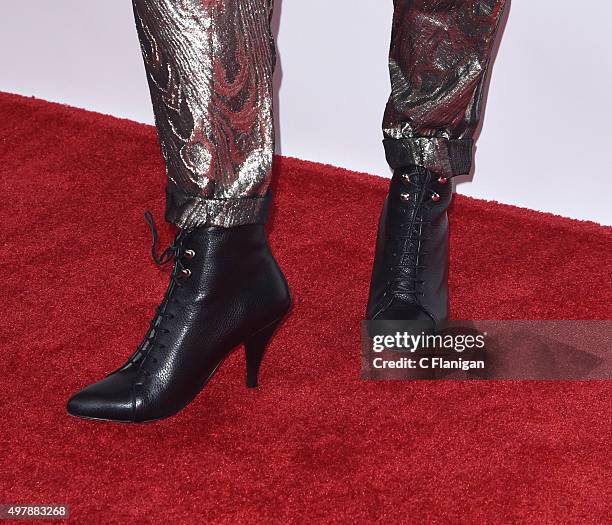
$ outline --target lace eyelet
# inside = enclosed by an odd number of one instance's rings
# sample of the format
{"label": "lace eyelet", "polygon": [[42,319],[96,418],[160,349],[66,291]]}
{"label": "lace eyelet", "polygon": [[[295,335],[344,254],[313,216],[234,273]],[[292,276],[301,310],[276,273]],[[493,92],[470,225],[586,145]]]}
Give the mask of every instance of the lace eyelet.
{"label": "lace eyelet", "polygon": [[446,177],[439,177],[438,182],[438,183],[443,185],[448,183],[448,178]]}
{"label": "lace eyelet", "polygon": [[189,278],[192,274],[191,270],[187,268],[183,268],[185,269],[182,269],[179,275],[183,278]]}
{"label": "lace eyelet", "polygon": [[431,199],[433,202],[437,202],[440,201],[441,197],[438,193],[434,193],[431,197]]}
{"label": "lace eyelet", "polygon": [[406,202],[410,200],[411,196],[411,194],[409,193],[402,193],[400,196],[401,199]]}
{"label": "lace eyelet", "polygon": [[196,252],[194,250],[190,249],[189,249],[184,252],[184,257],[189,260],[194,258],[196,256]]}
{"label": "lace eyelet", "polygon": [[401,176],[402,180],[406,183],[411,183],[411,178],[410,174],[402,174]]}

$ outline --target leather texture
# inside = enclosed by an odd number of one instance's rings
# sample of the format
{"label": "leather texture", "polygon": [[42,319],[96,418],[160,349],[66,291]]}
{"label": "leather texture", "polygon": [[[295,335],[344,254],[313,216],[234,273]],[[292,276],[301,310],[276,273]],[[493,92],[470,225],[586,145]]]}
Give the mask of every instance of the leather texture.
{"label": "leather texture", "polygon": [[[287,282],[270,250],[263,225],[247,225],[233,228],[205,227],[180,233],[175,242],[175,261],[168,289],[143,342],[125,365],[102,380],[83,389],[69,400],[67,408],[71,415],[96,419],[137,422],[161,419],[177,413],[194,399],[229,353],[242,343],[252,343],[255,361],[259,361],[274,328],[290,309],[291,300]],[[255,375],[260,362],[255,362]]]}
{"label": "leather texture", "polygon": [[434,325],[448,318],[448,223],[447,210],[453,197],[451,179],[437,176],[424,168],[412,166],[394,171],[390,185],[390,189],[382,211],[380,220],[366,316],[367,320],[409,320],[430,322]]}

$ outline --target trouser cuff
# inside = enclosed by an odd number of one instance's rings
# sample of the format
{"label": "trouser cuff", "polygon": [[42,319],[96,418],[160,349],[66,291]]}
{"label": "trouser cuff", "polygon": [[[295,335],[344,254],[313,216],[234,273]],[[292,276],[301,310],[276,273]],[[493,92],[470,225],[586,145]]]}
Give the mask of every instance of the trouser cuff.
{"label": "trouser cuff", "polygon": [[385,138],[383,142],[387,161],[393,169],[403,168],[412,165],[421,166],[441,176],[450,177],[469,173],[471,169],[473,140],[469,139],[417,138],[409,138],[397,139]]}
{"label": "trouser cuff", "polygon": [[227,198],[207,198],[187,194],[169,186],[166,190],[166,220],[183,229],[190,229],[205,226],[215,226],[227,228],[250,224],[264,224],[268,218],[271,199],[270,191],[263,197]]}

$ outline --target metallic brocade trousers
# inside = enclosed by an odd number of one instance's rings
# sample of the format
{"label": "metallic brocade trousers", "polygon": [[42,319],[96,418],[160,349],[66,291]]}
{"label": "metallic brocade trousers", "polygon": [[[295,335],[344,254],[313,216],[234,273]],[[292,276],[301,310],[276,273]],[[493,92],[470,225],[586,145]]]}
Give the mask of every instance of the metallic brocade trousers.
{"label": "metallic brocade trousers", "polygon": [[[273,97],[274,43],[270,28],[273,0],[133,0],[135,17],[151,93],[158,134],[168,176],[166,219],[182,228],[210,225],[229,227],[266,221],[269,203],[268,191],[274,150]],[[441,175],[458,175],[470,172],[474,132],[480,119],[484,83],[499,22],[506,0],[394,0],[395,7],[389,60],[392,90],[384,116],[383,129],[386,158],[393,169],[413,164],[425,167]]]}

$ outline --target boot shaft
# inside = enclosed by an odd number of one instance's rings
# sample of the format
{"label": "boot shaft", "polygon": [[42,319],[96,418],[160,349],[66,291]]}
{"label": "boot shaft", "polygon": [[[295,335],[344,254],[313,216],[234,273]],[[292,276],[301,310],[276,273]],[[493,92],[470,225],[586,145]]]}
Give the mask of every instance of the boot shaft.
{"label": "boot shaft", "polygon": [[448,225],[447,210],[452,198],[452,186],[449,179],[437,177],[430,171],[417,167],[403,170],[396,170],[391,181],[389,192],[381,214],[367,312],[367,319],[430,319],[437,322],[448,317]]}

